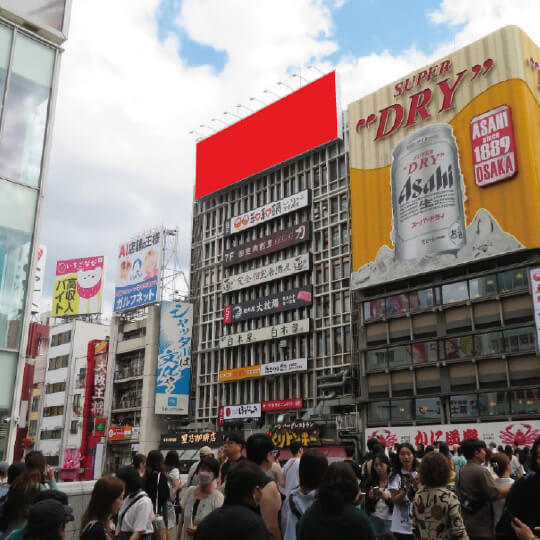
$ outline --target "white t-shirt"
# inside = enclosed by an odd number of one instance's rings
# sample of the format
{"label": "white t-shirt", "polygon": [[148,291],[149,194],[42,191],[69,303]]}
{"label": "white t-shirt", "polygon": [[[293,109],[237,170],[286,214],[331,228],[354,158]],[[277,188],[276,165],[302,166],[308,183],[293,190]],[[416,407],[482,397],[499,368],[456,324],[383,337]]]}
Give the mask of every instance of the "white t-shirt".
{"label": "white t-shirt", "polygon": [[[496,526],[502,515],[506,501],[506,497],[492,502],[493,510],[494,526]],[[514,483],[514,479],[510,478],[501,478],[497,477],[494,481],[496,486],[500,489],[508,485]]]}
{"label": "white t-shirt", "polygon": [[120,532],[139,532],[143,534],[149,534],[154,532],[152,524],[153,507],[150,499],[146,494],[129,507],[124,516],[125,509],[130,505],[133,498],[140,497],[140,492],[125,498],[119,513],[119,522],[122,517]]}
{"label": "white t-shirt", "polygon": [[[385,501],[382,497],[377,499],[375,506],[375,510],[370,514],[381,519],[386,520],[392,520],[392,512],[389,507]],[[385,496],[389,497],[390,493],[389,489],[384,489],[383,492]]]}
{"label": "white t-shirt", "polygon": [[290,458],[284,466],[282,470],[285,478],[285,495],[288,496],[292,490],[299,486],[299,468],[300,458]]}
{"label": "white t-shirt", "polygon": [[[401,504],[397,505],[395,504],[393,508],[391,532],[412,535],[412,515],[413,501],[409,500],[408,495],[406,494]],[[397,473],[390,482],[388,487],[389,489],[400,490],[402,486],[402,477]]]}

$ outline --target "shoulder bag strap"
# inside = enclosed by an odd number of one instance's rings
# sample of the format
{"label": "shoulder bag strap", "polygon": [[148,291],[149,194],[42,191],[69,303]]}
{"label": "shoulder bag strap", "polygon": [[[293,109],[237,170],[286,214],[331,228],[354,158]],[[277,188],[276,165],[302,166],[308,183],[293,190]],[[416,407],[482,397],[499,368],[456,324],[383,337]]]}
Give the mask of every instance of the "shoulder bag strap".
{"label": "shoulder bag strap", "polygon": [[298,519],[296,520],[300,520],[302,516],[302,514],[298,508],[298,507],[295,502],[292,494],[290,494],[288,499],[289,503],[289,507],[291,511],[291,513]]}
{"label": "shoulder bag strap", "polygon": [[161,473],[160,472],[158,473],[156,489],[156,494],[155,505],[156,513],[159,514],[158,497],[159,499],[159,486]]}
{"label": "shoulder bag strap", "polygon": [[121,532],[121,528],[122,522],[129,509],[139,500],[145,497],[146,495],[143,491],[133,498],[122,513],[119,513],[118,518],[117,530],[119,534]]}

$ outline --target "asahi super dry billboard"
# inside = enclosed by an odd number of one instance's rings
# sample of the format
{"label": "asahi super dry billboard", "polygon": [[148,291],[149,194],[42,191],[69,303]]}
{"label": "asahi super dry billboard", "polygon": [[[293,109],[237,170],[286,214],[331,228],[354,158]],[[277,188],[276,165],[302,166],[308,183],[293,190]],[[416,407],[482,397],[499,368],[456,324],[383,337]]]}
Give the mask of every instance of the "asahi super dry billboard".
{"label": "asahi super dry billboard", "polygon": [[352,288],[363,288],[380,283],[501,254],[540,246],[540,190],[539,186],[540,124],[540,89],[527,59],[540,57],[540,51],[521,30],[515,27],[506,27],[350,105],[349,114],[353,272],[351,282]]}

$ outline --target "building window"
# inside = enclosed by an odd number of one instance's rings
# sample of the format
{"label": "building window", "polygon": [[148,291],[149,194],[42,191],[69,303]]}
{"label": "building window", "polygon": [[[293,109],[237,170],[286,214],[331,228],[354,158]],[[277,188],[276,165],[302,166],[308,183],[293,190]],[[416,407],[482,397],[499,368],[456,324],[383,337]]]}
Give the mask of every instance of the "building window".
{"label": "building window", "polygon": [[385,425],[390,419],[390,403],[387,401],[382,401],[378,402],[370,402],[368,405],[368,423],[375,424],[380,424]]}
{"label": "building window", "polygon": [[426,398],[416,399],[415,406],[415,414],[416,420],[420,421],[425,420],[441,420],[441,403],[439,397],[434,397],[432,398]]}
{"label": "building window", "polygon": [[448,304],[465,301],[469,299],[468,290],[466,281],[459,282],[448,284],[442,286],[442,300],[443,304]]}
{"label": "building window", "polygon": [[387,368],[387,358],[386,349],[381,349],[377,350],[373,350],[367,351],[367,369],[368,371],[372,370],[381,369]]}
{"label": "building window", "polygon": [[491,332],[489,333],[482,334],[475,336],[475,354],[479,356],[485,356],[495,354],[499,354],[504,351],[503,338],[502,332]]}
{"label": "building window", "polygon": [[64,344],[69,343],[71,340],[71,331],[60,333],[55,335],[51,337],[51,347],[53,347]]}
{"label": "building window", "polygon": [[413,292],[409,295],[410,301],[410,307],[411,311],[417,311],[432,308],[436,304],[434,290],[431,288],[427,289],[421,290]]}
{"label": "building window", "polygon": [[512,414],[540,414],[540,389],[533,389],[531,390],[519,390],[511,392],[511,410]]}
{"label": "building window", "polygon": [[43,440],[49,440],[60,439],[62,435],[62,430],[60,429],[55,429],[51,430],[42,430],[40,435],[40,439]]}
{"label": "building window", "polygon": [[410,365],[411,361],[411,357],[410,350],[408,346],[402,346],[398,347],[395,347],[388,350],[388,363],[390,368],[398,367],[406,365]]}
{"label": "building window", "polygon": [[50,383],[49,382],[46,386],[46,392],[44,393],[48,394],[65,391],[66,384],[64,380],[64,382]]}
{"label": "building window", "polygon": [[38,412],[39,410],[39,408],[40,396],[34,396],[32,400],[32,404],[31,409],[32,412]]}
{"label": "building window", "polygon": [[412,399],[405,399],[403,400],[392,400],[390,410],[391,408],[391,420],[394,422],[412,421]]}
{"label": "building window", "polygon": [[53,370],[62,368],[66,368],[68,366],[69,356],[70,355],[61,355],[63,356],[59,356],[52,358],[49,359],[48,368],[49,370]]}
{"label": "building window", "polygon": [[379,319],[383,318],[385,315],[385,308],[386,304],[384,299],[379,299],[366,302],[363,303],[364,309],[364,320],[367,321]]}
{"label": "building window", "polygon": [[417,343],[412,345],[412,355],[414,364],[423,364],[435,362],[438,360],[437,347],[437,341],[428,341],[430,342]]}
{"label": "building window", "polygon": [[500,416],[509,414],[509,409],[507,396],[506,392],[490,392],[488,393],[483,393],[479,394],[478,404],[479,406],[480,416]]}
{"label": "building window", "polygon": [[471,299],[493,296],[497,294],[497,277],[498,276],[494,275],[487,276],[476,278],[469,280],[469,290]]}
{"label": "building window", "polygon": [[479,413],[478,404],[478,399],[476,394],[468,394],[466,395],[458,395],[450,397],[450,412],[452,419],[463,418],[477,418]]}
{"label": "building window", "polygon": [[29,423],[29,431],[28,433],[29,437],[35,437],[37,433],[37,420],[31,420]]}
{"label": "building window", "polygon": [[45,456],[46,458],[47,464],[51,466],[58,466],[60,457],[57,455],[53,456]]}
{"label": "building window", "polygon": [[504,342],[504,348],[506,352],[510,353],[535,350],[535,328],[529,327],[516,329],[506,330],[503,332]]}
{"label": "building window", "polygon": [[445,355],[448,360],[453,360],[457,359],[468,358],[473,355],[473,336],[463,336],[461,337],[453,338],[449,338],[444,341],[445,349]]}
{"label": "building window", "polygon": [[73,406],[74,408],[82,406],[81,405],[81,394],[77,394],[79,393],[73,395]]}
{"label": "building window", "polygon": [[409,304],[407,295],[403,294],[401,295],[397,295],[386,298],[385,302],[386,304],[386,315],[388,316],[397,315],[409,312]]}
{"label": "building window", "polygon": [[48,407],[43,408],[43,416],[46,417],[55,416],[59,416],[63,415],[64,411],[64,406],[52,406]]}
{"label": "building window", "polygon": [[500,293],[508,292],[516,290],[528,289],[528,279],[527,272],[523,269],[517,269],[504,272],[497,274],[498,288]]}
{"label": "building window", "polygon": [[78,422],[77,420],[73,420],[72,422],[71,420],[70,433],[71,434],[76,435],[78,432]]}

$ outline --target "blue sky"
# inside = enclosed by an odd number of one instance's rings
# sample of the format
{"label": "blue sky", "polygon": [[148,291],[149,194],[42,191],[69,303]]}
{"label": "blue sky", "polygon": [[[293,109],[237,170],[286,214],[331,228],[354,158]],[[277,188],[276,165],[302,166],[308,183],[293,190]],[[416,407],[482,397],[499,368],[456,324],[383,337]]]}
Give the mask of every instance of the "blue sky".
{"label": "blue sky", "polygon": [[[448,42],[463,27],[460,25],[434,24],[428,15],[440,6],[440,0],[415,0],[406,3],[401,0],[346,0],[340,7],[336,7],[336,2],[329,0],[327,6],[331,13],[334,26],[330,37],[338,43],[339,49],[327,59],[336,65],[341,58],[349,56],[356,57],[387,51],[392,55],[396,55],[413,46],[428,55],[442,42]],[[171,33],[175,34],[180,42],[182,59],[191,67],[206,65],[212,66],[215,72],[221,72],[227,60],[227,54],[203,43],[192,40],[183,28],[174,21],[182,6],[182,0],[162,0],[156,15],[161,40]]]}

